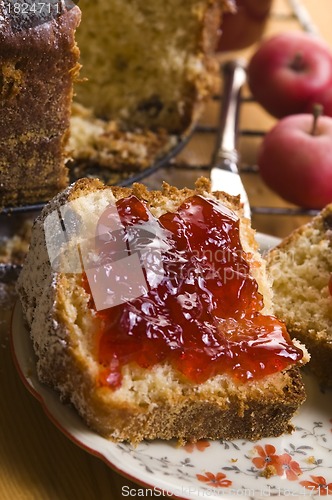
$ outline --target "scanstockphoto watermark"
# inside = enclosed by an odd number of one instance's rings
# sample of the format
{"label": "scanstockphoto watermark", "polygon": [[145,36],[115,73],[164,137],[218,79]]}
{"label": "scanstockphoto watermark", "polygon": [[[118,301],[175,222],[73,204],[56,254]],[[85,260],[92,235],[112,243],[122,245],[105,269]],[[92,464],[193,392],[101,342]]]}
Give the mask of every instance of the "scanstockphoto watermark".
{"label": "scanstockphoto watermark", "polygon": [[202,489],[192,486],[177,488],[170,490],[154,487],[149,487],[143,488],[138,486],[136,487],[124,485],[121,490],[122,497],[133,498],[173,498],[175,495],[181,497],[189,498],[194,500],[198,498],[203,499],[213,498],[236,497],[246,499],[259,499],[275,497],[289,498],[302,497],[300,498],[311,497],[312,493],[318,494],[304,487],[300,490],[294,490],[276,487],[272,487],[268,486],[260,489],[248,488],[230,488],[226,489],[214,488],[210,488]]}
{"label": "scanstockphoto watermark", "polygon": [[56,19],[66,12],[77,6],[79,0],[46,0],[42,1],[34,0],[4,0],[3,5],[4,13],[10,21],[13,32],[18,32],[30,29]]}
{"label": "scanstockphoto watermark", "polygon": [[54,271],[68,274],[85,273],[88,280],[92,296],[97,310],[103,310],[132,300],[141,296],[149,290],[158,286],[164,277],[163,254],[167,249],[167,245],[161,235],[161,229],[157,222],[150,224],[148,228],[138,225],[124,226],[119,215],[115,202],[110,192],[110,199],[105,199],[105,195],[96,192],[76,199],[53,211],[45,217],[44,225],[45,239],[50,262]]}
{"label": "scanstockphoto watermark", "polygon": [[174,497],[174,493],[166,490],[155,487],[148,488],[132,487],[126,485],[122,486],[121,493],[123,497],[136,498],[134,497],[141,498],[146,498],[153,497],[151,498],[162,497],[170,498]]}
{"label": "scanstockphoto watermark", "polygon": [[186,280],[191,283],[197,279],[216,280],[220,285],[234,279],[246,277],[249,271],[242,250],[232,252],[227,246],[213,250],[195,251],[180,253],[174,258],[167,230],[161,227],[158,221],[153,218],[146,223],[127,225],[123,224],[114,199],[106,199],[97,192],[75,199],[47,215],[44,224],[46,244],[50,261],[54,271],[64,273],[85,273],[88,280],[92,296],[97,310],[103,310],[133,300],[158,287],[165,277],[173,283]]}

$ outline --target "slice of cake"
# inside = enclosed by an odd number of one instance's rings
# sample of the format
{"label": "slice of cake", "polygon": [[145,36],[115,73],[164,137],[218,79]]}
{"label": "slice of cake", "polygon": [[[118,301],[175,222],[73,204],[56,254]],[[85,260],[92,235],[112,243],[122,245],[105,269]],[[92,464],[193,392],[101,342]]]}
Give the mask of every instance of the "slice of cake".
{"label": "slice of cake", "polygon": [[26,17],[19,11],[29,4],[8,2],[0,2],[0,177],[0,205],[19,204],[48,200],[66,186],[68,182],[64,148],[68,137],[73,89],[73,83],[79,68],[78,62],[79,52],[74,39],[75,31],[80,19],[80,12],[77,7],[67,10],[59,1],[59,15],[45,22],[28,24],[23,24]]}
{"label": "slice of cake", "polygon": [[211,90],[211,78],[216,75],[210,72],[214,64],[210,58],[216,46],[221,16],[224,10],[231,8],[233,3],[226,0],[190,0],[186,2],[173,1],[137,0],[126,2],[119,0],[104,0],[97,3],[86,0],[81,0],[79,5],[82,10],[82,22],[77,32],[77,40],[81,51],[82,75],[88,80],[76,88],[76,99],[80,104],[93,109],[97,117],[116,120],[131,128],[136,127],[152,129],[164,128],[172,133],[182,133],[194,120],[201,101]]}
{"label": "slice of cake", "polygon": [[311,360],[307,367],[324,385],[332,386],[332,246],[332,205],[329,205],[308,223],[296,230],[278,246],[267,254],[268,271],[273,281],[274,302],[276,315],[286,322],[289,333],[304,343],[310,352]]}
{"label": "slice of cake", "polygon": [[277,436],[290,429],[290,419],[306,397],[298,366],[307,360],[303,350],[291,341],[283,324],[272,315],[271,292],[265,274],[265,264],[259,253],[249,221],[243,217],[239,200],[221,192],[210,193],[209,181],[200,178],[195,190],[175,188],[165,184],[162,191],[149,191],[138,183],[133,189],[104,187],[99,181],[82,179],[51,201],[36,221],[33,229],[30,250],[18,282],[18,291],[37,357],[38,374],[41,380],[57,389],[62,399],[71,401],[88,425],[102,435],[120,441],[138,442],[144,439],[177,439],[183,442],[202,438],[223,439],[245,438],[254,440],[264,436]]}

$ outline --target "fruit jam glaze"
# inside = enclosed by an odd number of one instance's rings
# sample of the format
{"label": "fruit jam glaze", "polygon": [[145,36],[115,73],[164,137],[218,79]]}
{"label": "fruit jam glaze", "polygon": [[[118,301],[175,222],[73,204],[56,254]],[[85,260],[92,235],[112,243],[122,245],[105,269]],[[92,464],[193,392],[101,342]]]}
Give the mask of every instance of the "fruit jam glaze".
{"label": "fruit jam glaze", "polygon": [[[123,229],[116,234],[110,230],[111,237],[105,240],[105,230],[114,213],[114,206],[105,210],[100,219],[97,229],[96,247],[102,262],[112,271],[120,241],[127,242],[131,238],[131,249],[147,249],[149,243],[147,235],[158,235],[155,239],[162,250],[160,255],[154,258],[157,269],[156,274],[151,273],[151,264],[148,253],[141,254],[141,263],[146,282],[139,297],[96,312],[102,326],[98,336],[99,361],[102,366],[99,384],[109,386],[115,389],[121,386],[121,369],[125,364],[134,363],[145,369],[151,369],[155,364],[169,363],[188,380],[194,383],[201,383],[218,374],[227,374],[240,381],[255,380],[285,368],[302,358],[303,352],[293,345],[283,323],[274,317],[262,314],[263,300],[256,281],[250,274],[250,269],[240,241],[239,220],[235,213],[213,200],[194,195],[183,202],[176,212],[165,213],[158,220],[151,214],[146,204],[134,196],[119,200],[116,205]],[[97,269],[92,276],[96,284],[101,279]],[[130,281],[130,275],[118,277],[123,281]],[[83,285],[90,291],[86,278]]]}

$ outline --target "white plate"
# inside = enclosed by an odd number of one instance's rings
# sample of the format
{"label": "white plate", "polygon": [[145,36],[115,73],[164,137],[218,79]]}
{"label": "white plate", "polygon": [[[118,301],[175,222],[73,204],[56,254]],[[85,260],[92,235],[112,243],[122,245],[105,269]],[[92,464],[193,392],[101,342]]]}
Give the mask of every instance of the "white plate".
{"label": "white plate", "polygon": [[[14,308],[12,323],[12,342],[14,357],[20,376],[27,387],[41,403],[47,415],[65,435],[87,451],[103,459],[109,466],[125,476],[149,488],[149,496],[154,491],[156,496],[165,497],[173,496],[184,499],[208,498],[213,499],[241,497],[242,498],[252,497],[285,496],[290,497],[332,494],[332,391],[322,392],[313,378],[306,376],[305,380],[308,396],[307,400],[293,420],[295,431],[278,438],[261,439],[258,443],[241,440],[231,441],[204,441],[192,446],[178,447],[175,442],[156,441],[149,443],[145,442],[134,448],[130,445],[112,443],[88,429],[72,408],[61,403],[56,392],[38,382],[35,367],[35,360],[29,336],[24,324],[20,304]],[[257,235],[262,251],[278,243],[278,239],[264,235]],[[136,490],[131,492],[129,486],[123,488],[122,497],[144,496],[138,485]],[[268,464],[275,466],[275,474],[267,478],[263,476]]]}

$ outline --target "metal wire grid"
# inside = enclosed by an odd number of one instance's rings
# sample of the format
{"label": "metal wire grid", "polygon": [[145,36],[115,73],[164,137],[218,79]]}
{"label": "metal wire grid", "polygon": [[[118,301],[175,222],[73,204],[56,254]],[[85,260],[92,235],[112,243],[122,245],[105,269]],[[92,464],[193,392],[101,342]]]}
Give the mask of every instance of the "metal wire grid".
{"label": "metal wire grid", "polygon": [[[319,210],[313,209],[308,209],[300,207],[293,207],[259,206],[251,205],[251,210],[253,214],[259,214],[263,215],[267,214],[276,215],[299,216],[313,216],[317,214]],[[238,137],[257,138],[263,138],[266,133],[266,130],[260,130],[240,128],[238,132]],[[259,175],[258,167],[254,164],[242,163],[239,167],[240,174],[244,174]],[[218,134],[218,127],[211,126],[199,125],[196,129],[196,133],[209,134]],[[253,98],[250,97],[241,99],[241,107],[247,103],[251,103],[255,102]],[[205,165],[201,165],[200,170],[208,172],[211,165],[207,164]],[[214,99],[218,101],[222,99],[222,96],[214,96]]]}
{"label": "metal wire grid", "polygon": [[[191,181],[201,175],[208,176],[211,168],[211,162],[209,158],[206,163],[194,164],[192,161],[182,160],[182,154],[181,156],[173,158],[169,165],[165,168],[153,175],[145,179],[145,183],[152,188],[158,187],[162,179],[166,180],[171,183],[175,182],[178,187],[188,181]],[[271,16],[272,20],[276,20],[285,23],[295,21],[303,31],[318,35],[318,30],[312,21],[309,14],[300,1],[301,0],[286,0],[290,9],[290,14],[285,14],[272,11]],[[300,216],[311,217],[317,214],[318,210],[296,207],[274,206],[258,206],[251,204],[251,210],[252,214],[262,215],[285,216]],[[238,132],[238,144],[241,138],[256,139],[262,139],[268,130],[258,130],[241,127],[241,113],[243,106],[249,105],[256,102],[250,95],[241,98],[240,103],[240,126]],[[206,125],[198,124],[195,129],[193,136],[188,144],[190,149],[198,135],[218,137],[219,131],[219,123],[215,125]],[[240,174],[247,174],[255,176],[259,175],[257,165],[239,161],[239,168]],[[221,105],[223,97],[221,92],[213,96],[213,101]],[[241,159],[241,145],[237,148]]]}
{"label": "metal wire grid", "polygon": [[[313,22],[307,10],[299,0],[287,0],[291,11],[290,14],[281,14],[277,12],[272,12],[270,17],[284,22],[296,20],[303,31],[319,36],[319,31]],[[313,216],[317,214],[318,210],[299,207],[281,207],[259,206],[251,206],[251,210],[253,214],[263,214],[294,216]],[[238,132],[238,137],[257,138],[263,138],[267,131],[265,130],[259,130],[240,128]],[[245,164],[239,164],[239,169],[240,173],[258,175],[258,169],[257,165]],[[196,131],[204,134],[218,134],[218,127],[201,125],[196,128]],[[241,107],[246,104],[255,102],[253,98],[250,96],[241,98]],[[217,101],[221,101],[222,95],[216,95],[212,98]],[[202,165],[202,170],[209,170],[210,165]]]}

